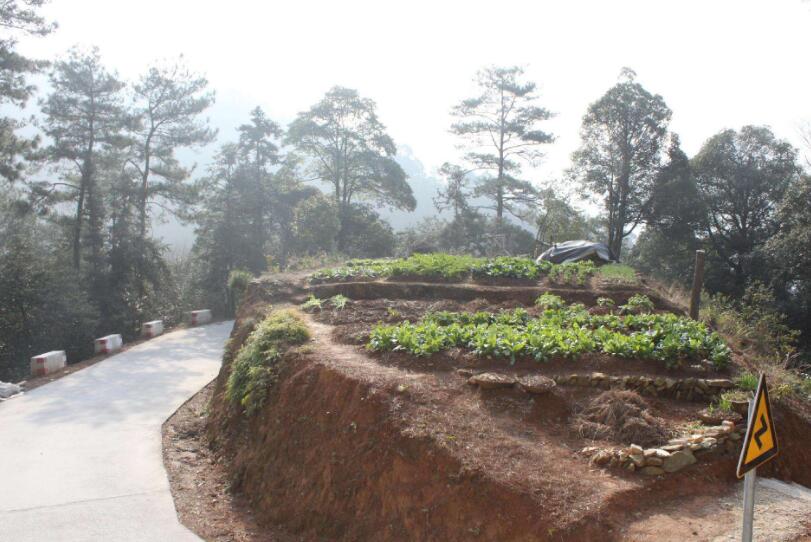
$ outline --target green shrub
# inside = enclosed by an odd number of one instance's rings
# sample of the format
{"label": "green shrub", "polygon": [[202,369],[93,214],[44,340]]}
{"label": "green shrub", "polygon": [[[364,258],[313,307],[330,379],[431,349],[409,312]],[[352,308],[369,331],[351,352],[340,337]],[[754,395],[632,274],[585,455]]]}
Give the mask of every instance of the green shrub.
{"label": "green shrub", "polygon": [[253,275],[248,271],[236,269],[231,271],[228,277],[228,282],[227,286],[231,294],[235,307],[238,307],[246,290],[248,285],[253,278]]}
{"label": "green shrub", "polygon": [[744,341],[758,353],[773,362],[782,363],[785,358],[795,353],[799,332],[790,328],[786,323],[787,317],[774,308],[776,304],[774,297],[768,289],[760,283],[755,283],[747,288],[745,295],[739,300],[735,300],[722,294],[710,295],[703,293],[701,301],[701,318],[717,328],[722,332],[739,340]]}
{"label": "green shrub", "polygon": [[244,410],[247,415],[251,415],[263,406],[269,388],[278,376],[278,365],[285,352],[292,346],[302,344],[310,338],[309,331],[300,317],[295,311],[287,309],[273,312],[257,326],[237,353],[232,363],[231,370],[226,386],[226,398],[233,403],[238,403]]}

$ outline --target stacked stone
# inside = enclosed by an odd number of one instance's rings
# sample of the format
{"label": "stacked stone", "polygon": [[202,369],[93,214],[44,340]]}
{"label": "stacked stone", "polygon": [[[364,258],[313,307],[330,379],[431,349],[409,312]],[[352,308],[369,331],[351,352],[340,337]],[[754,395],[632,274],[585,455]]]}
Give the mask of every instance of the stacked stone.
{"label": "stacked stone", "polygon": [[470,370],[460,369],[457,373],[468,378],[468,384],[479,387],[481,389],[489,389],[510,388],[517,386],[527,393],[539,395],[545,394],[552,390],[556,385],[554,380],[540,375],[529,375],[518,378],[499,373],[481,373],[473,375]]}
{"label": "stacked stone", "polygon": [[657,448],[644,449],[640,446],[633,444],[626,448],[616,449],[603,449],[595,447],[584,448],[580,453],[589,457],[592,465],[603,467],[620,467],[631,472],[638,472],[644,475],[659,475],[676,472],[697,462],[696,455],[716,450],[722,446],[731,451],[735,449],[742,437],[743,428],[736,428],[733,421],[724,421],[722,425],[700,429],[688,436],[671,439],[667,444]]}
{"label": "stacked stone", "polygon": [[632,390],[644,395],[655,396],[668,396],[688,400],[705,398],[715,396],[726,390],[734,387],[733,382],[727,379],[705,379],[692,377],[688,378],[654,377],[639,375],[614,376],[598,372],[586,374],[559,375],[552,377],[558,385],[565,385],[587,387],[595,387],[603,389],[625,389]]}

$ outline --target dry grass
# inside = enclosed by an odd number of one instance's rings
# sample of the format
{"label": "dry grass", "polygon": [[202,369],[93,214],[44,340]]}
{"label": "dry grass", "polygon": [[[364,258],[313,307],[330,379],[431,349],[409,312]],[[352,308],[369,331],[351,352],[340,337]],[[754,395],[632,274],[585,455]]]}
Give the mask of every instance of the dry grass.
{"label": "dry grass", "polygon": [[646,401],[635,392],[627,390],[611,390],[602,393],[591,401],[587,407],[575,418],[575,427],[579,434],[586,438],[611,440],[623,444],[637,444],[644,447],[660,444],[670,436],[663,421],[649,413],[650,408]]}

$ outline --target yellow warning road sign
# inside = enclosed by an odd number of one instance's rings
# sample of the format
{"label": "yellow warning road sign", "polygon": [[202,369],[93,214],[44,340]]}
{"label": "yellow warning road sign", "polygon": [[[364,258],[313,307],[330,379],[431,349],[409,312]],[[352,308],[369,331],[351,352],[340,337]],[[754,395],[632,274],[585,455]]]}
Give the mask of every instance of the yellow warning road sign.
{"label": "yellow warning road sign", "polygon": [[765,379],[765,375],[761,374],[759,383],[753,404],[754,412],[750,417],[742,450],[737,469],[737,475],[740,479],[749,471],[775,457],[778,453],[778,444]]}

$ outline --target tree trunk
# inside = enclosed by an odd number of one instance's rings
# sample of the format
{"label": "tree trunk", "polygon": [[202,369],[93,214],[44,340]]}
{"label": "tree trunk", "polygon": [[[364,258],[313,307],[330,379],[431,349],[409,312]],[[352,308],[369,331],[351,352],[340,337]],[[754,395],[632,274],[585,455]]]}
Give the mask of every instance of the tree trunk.
{"label": "tree trunk", "polygon": [[141,242],[145,241],[147,226],[147,214],[148,186],[151,157],[151,140],[154,132],[151,130],[146,139],[144,146],[144,169],[142,173],[142,181],[139,205],[139,238]]}
{"label": "tree trunk", "polygon": [[85,185],[83,180],[80,180],[79,195],[77,203],[76,218],[74,226],[73,249],[73,262],[74,268],[78,270],[80,266],[81,246],[81,240],[82,224],[84,209]]}

